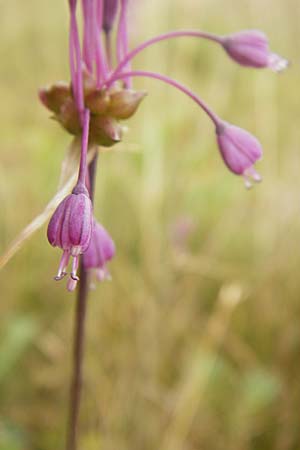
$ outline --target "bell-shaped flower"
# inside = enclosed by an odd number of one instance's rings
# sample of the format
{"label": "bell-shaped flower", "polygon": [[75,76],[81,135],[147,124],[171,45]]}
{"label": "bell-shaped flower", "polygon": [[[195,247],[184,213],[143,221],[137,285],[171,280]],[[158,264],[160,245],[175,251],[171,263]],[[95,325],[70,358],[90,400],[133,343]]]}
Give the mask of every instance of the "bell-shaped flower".
{"label": "bell-shaped flower", "polygon": [[223,40],[223,47],[228,54],[233,60],[241,65],[256,68],[269,68],[277,72],[284,70],[288,65],[288,61],[276,54],[270,51],[267,37],[263,32],[256,30],[245,30],[247,31],[242,31],[226,36]]}
{"label": "bell-shaped flower", "polygon": [[73,285],[75,287],[78,280],[77,271],[79,263],[79,255],[86,251],[90,243],[92,232],[93,223],[92,206],[87,190],[84,186],[77,185],[71,194],[66,197],[59,205],[55,211],[48,225],[47,234],[48,240],[51,245],[59,247],[64,251],[60,263],[58,271],[55,279],[60,280],[67,274],[66,270],[69,262],[70,257],[73,257],[72,268],[70,276],[74,282]]}
{"label": "bell-shaped flower", "polygon": [[252,186],[250,178],[251,179],[256,182],[261,181],[261,177],[254,168],[254,164],[262,157],[262,147],[258,140],[250,133],[238,127],[222,121],[216,126],[217,141],[221,155],[226,165],[234,174],[243,176],[244,178],[246,187],[249,188]]}
{"label": "bell-shaped flower", "polygon": [[107,262],[113,258],[115,254],[115,246],[114,242],[109,234],[105,228],[98,222],[94,221],[93,231],[89,247],[88,248],[83,255],[83,265],[86,270],[95,272],[97,277],[100,282],[106,279],[110,279],[110,275],[108,270],[106,266]]}

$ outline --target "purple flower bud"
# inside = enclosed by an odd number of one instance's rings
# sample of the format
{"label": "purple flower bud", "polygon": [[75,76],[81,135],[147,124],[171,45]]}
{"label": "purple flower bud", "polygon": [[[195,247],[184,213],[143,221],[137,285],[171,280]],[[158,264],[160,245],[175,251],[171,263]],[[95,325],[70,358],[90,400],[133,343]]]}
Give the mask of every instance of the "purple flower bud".
{"label": "purple flower bud", "polygon": [[266,68],[268,67],[274,71],[279,72],[285,69],[288,65],[288,61],[276,54],[270,52],[268,40],[265,34],[257,30],[247,30],[232,34],[224,38],[223,45],[224,49],[233,60],[241,65],[256,68]]}
{"label": "purple flower bud", "polygon": [[104,0],[103,22],[103,28],[106,33],[108,33],[112,28],[117,14],[118,6],[118,0]]}
{"label": "purple flower bud", "polygon": [[99,281],[103,281],[105,279],[109,279],[110,275],[105,264],[114,257],[115,253],[115,245],[111,237],[104,227],[99,223],[95,220],[90,244],[87,250],[83,256],[83,264],[86,270],[94,270],[96,274]]}
{"label": "purple flower bud", "polygon": [[92,204],[85,186],[77,185],[71,194],[66,197],[59,205],[55,211],[48,225],[47,234],[48,240],[51,245],[60,247],[63,251],[57,275],[54,279],[60,280],[67,274],[66,269],[68,265],[70,257],[73,257],[71,278],[75,283],[71,283],[74,289],[78,280],[77,272],[79,261],[79,255],[85,252],[89,246],[91,237],[93,224],[92,213]]}
{"label": "purple flower bud", "polygon": [[218,146],[222,157],[226,165],[234,174],[243,176],[244,178],[246,187],[249,188],[252,186],[250,179],[251,178],[256,182],[261,182],[261,176],[256,171],[253,166],[257,160],[259,160],[262,156],[262,149],[258,140],[248,132],[236,126],[221,121],[216,128]]}

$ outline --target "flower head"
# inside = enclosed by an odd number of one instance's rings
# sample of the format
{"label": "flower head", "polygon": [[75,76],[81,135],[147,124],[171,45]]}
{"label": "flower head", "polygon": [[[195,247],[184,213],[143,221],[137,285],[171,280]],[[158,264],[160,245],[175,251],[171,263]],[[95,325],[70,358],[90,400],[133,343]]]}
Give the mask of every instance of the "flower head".
{"label": "flower head", "polygon": [[71,194],[66,197],[59,205],[55,211],[49,223],[47,231],[48,242],[53,246],[59,246],[63,251],[63,253],[55,280],[61,280],[67,274],[66,269],[68,265],[70,257],[73,257],[73,261],[71,275],[71,279],[76,283],[72,283],[75,287],[78,280],[77,272],[79,261],[79,255],[85,252],[89,245],[91,237],[93,224],[92,215],[92,204],[85,187],[77,185]]}
{"label": "flower head", "polygon": [[270,51],[267,37],[263,32],[256,30],[249,30],[245,31],[241,31],[230,35],[224,38],[223,43],[224,49],[233,60],[241,65],[256,68],[270,68],[274,71],[278,72],[284,70],[288,65],[288,61],[276,54]]}
{"label": "flower head", "polygon": [[222,121],[216,126],[217,141],[221,155],[226,165],[234,174],[243,176],[245,180],[245,184],[247,188],[251,187],[250,177],[256,182],[261,181],[261,177],[256,171],[253,166],[262,156],[262,149],[258,140],[248,132],[236,126],[227,123]]}
{"label": "flower head", "polygon": [[99,281],[103,281],[105,279],[109,279],[110,275],[105,264],[114,257],[115,253],[115,245],[111,237],[104,227],[98,222],[94,221],[94,225],[91,239],[90,244],[83,256],[83,264],[85,269],[90,270],[94,270],[96,274]]}

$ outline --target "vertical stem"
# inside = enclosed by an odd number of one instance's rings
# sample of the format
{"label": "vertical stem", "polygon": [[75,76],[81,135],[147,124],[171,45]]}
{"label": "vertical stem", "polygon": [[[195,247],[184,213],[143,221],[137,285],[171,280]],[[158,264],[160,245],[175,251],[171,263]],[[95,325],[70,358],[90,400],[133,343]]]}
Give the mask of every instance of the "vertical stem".
{"label": "vertical stem", "polygon": [[108,69],[111,70],[113,62],[112,59],[112,42],[111,31],[109,30],[107,31],[105,31],[105,48],[108,65]]}
{"label": "vertical stem", "polygon": [[89,134],[90,116],[90,112],[88,109],[84,110],[82,118],[83,118],[83,127],[81,145],[81,149],[80,164],[78,178],[78,183],[85,184],[86,175],[87,173],[87,160],[88,146]]}
{"label": "vertical stem", "polygon": [[87,302],[88,287],[87,272],[83,268],[81,262],[80,271],[80,280],[77,299],[76,303],[75,316],[74,339],[73,344],[73,370],[70,393],[70,401],[69,418],[67,442],[67,450],[77,450],[78,427],[80,407],[82,386],[82,366],[84,350],[85,334],[85,322]]}
{"label": "vertical stem", "polygon": [[[73,365],[70,391],[69,412],[69,420],[68,425],[66,450],[77,450],[78,438],[78,429],[82,387],[83,367],[83,361],[85,342],[85,321],[87,308],[88,290],[88,273],[84,268],[81,259],[80,270],[80,279],[77,299],[76,303],[73,345]],[[97,162],[98,155],[96,154],[89,167],[90,185],[90,193],[91,199],[93,202]]]}

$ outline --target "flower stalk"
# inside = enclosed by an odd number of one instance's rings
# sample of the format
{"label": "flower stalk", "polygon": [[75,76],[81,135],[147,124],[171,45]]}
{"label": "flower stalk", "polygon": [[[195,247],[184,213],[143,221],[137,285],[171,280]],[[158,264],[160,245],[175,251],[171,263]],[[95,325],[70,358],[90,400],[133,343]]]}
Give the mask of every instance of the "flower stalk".
{"label": "flower stalk", "polygon": [[[74,326],[73,347],[73,355],[72,376],[70,389],[69,412],[67,435],[66,450],[77,450],[78,446],[78,439],[79,421],[83,379],[83,364],[85,344],[85,326],[87,309],[89,276],[87,271],[84,266],[81,259],[80,268],[80,279],[75,308]],[[94,199],[94,195],[98,156],[97,153],[89,166],[90,196],[92,203]]]}

